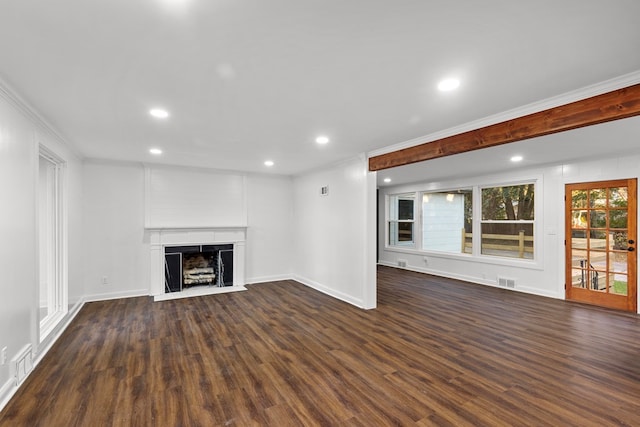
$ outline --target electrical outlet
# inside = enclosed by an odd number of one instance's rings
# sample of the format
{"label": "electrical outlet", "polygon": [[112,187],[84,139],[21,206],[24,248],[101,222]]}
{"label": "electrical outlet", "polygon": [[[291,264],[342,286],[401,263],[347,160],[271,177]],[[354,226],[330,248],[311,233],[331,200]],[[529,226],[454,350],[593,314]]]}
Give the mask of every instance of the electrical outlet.
{"label": "electrical outlet", "polygon": [[0,365],[5,365],[7,360],[7,346],[4,346],[0,352]]}
{"label": "electrical outlet", "polygon": [[108,277],[106,276],[102,276],[102,285],[104,286],[108,285]]}

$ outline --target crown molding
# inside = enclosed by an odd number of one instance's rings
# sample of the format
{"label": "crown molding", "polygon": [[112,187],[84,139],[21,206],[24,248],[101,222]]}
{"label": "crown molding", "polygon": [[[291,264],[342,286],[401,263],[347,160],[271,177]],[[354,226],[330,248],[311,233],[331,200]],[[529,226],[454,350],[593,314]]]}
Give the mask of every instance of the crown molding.
{"label": "crown molding", "polygon": [[367,157],[373,157],[393,152],[456,135],[504,122],[535,113],[617,90],[640,83],[640,70],[556,96],[532,103],[460,125],[430,134],[381,148],[367,153]]}
{"label": "crown molding", "polygon": [[8,84],[5,80],[0,77],[0,98],[6,101],[19,112],[22,114],[36,126],[38,130],[50,136],[67,149],[75,156],[80,159],[84,158],[81,152],[74,146],[47,120],[29,103],[25,99],[21,97],[15,89]]}

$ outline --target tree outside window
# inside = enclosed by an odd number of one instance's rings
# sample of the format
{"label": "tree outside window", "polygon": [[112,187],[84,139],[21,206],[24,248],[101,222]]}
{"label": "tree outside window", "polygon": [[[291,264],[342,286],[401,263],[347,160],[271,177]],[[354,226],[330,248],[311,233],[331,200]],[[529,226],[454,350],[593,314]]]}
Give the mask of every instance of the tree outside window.
{"label": "tree outside window", "polygon": [[533,259],[534,249],[534,215],[535,183],[529,183],[520,185],[482,188],[482,213],[481,226],[482,236],[481,253],[485,255],[519,258]]}

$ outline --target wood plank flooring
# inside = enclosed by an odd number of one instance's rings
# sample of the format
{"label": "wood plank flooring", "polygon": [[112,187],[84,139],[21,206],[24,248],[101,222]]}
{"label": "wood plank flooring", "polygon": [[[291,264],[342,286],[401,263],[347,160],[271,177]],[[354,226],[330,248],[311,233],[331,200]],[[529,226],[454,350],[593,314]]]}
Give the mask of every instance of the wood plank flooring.
{"label": "wood plank flooring", "polygon": [[150,297],[88,303],[0,415],[0,426],[508,426],[587,426],[640,425],[640,316],[382,267],[378,271],[378,309],[363,311],[289,280],[248,286],[249,291],[153,303]]}

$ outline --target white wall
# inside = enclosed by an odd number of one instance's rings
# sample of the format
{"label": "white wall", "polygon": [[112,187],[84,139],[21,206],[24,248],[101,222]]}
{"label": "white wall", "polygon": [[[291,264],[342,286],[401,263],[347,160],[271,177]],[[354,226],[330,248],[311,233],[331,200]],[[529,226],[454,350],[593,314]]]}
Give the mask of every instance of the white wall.
{"label": "white wall", "polygon": [[150,228],[201,227],[224,227],[245,226],[247,213],[246,200],[246,183],[244,174],[194,168],[184,168],[160,166],[149,166],[144,169],[146,173],[145,186],[145,226]]}
{"label": "white wall", "polygon": [[104,162],[87,160],[84,165],[83,178],[84,182],[83,205],[84,241],[83,247],[85,251],[84,274],[84,293],[87,299],[94,300],[149,294],[149,251],[144,232],[144,168],[140,164],[128,163]]}
{"label": "white wall", "polygon": [[[141,164],[87,160],[84,166],[84,246],[86,250],[86,260],[84,264],[85,294],[88,299],[102,299],[149,294],[150,253],[148,236],[145,232],[145,169]],[[247,283],[291,278],[292,233],[291,229],[292,207],[292,186],[290,178],[264,175],[240,175],[241,180],[246,183],[246,190],[241,190],[246,203],[246,208],[237,224],[247,223],[245,278]],[[225,183],[231,180],[237,181],[239,174],[203,169],[173,168],[161,167],[166,176],[173,175],[187,185],[190,177],[195,177],[198,181],[222,179]],[[182,223],[177,225],[186,226],[190,224]],[[215,221],[206,225],[216,225]],[[219,202],[224,206],[224,199]],[[103,284],[105,276],[107,283]]]}
{"label": "white wall", "polygon": [[0,407],[15,390],[15,383],[10,376],[11,360],[26,346],[31,345],[34,360],[38,358],[69,317],[62,322],[42,344],[39,339],[39,285],[37,192],[39,144],[46,146],[66,162],[66,184],[64,189],[68,222],[68,289],[70,302],[77,301],[81,286],[82,251],[79,245],[82,231],[79,223],[73,221],[79,216],[81,187],[80,172],[80,161],[71,151],[48,132],[48,127],[28,106],[6,87],[0,85],[0,268],[1,275],[0,286],[0,348],[7,347],[7,363],[0,366]]}
{"label": "white wall", "polygon": [[247,222],[249,226],[247,230],[246,253],[246,283],[254,283],[292,278],[292,268],[293,244],[293,185],[290,177],[259,175],[247,175]]}
{"label": "white wall", "polygon": [[[38,153],[34,138],[34,129],[31,123],[2,98],[0,98],[0,235],[2,239],[0,246],[0,271],[2,275],[0,282],[0,325],[0,348],[7,347],[9,359],[27,344],[32,343],[32,331],[34,322],[32,311],[37,305],[37,276],[38,266],[36,262],[36,169],[38,162]],[[6,385],[9,380],[9,364],[0,366],[0,386]]]}
{"label": "white wall", "polygon": [[[391,187],[387,187],[381,190],[378,212],[380,219],[378,226],[379,234],[379,263],[385,265],[398,266],[398,260],[406,260],[408,269],[454,278],[487,285],[496,286],[498,276],[515,279],[518,291],[562,299],[565,297],[564,284],[564,185],[570,183],[630,178],[637,178],[640,174],[640,153],[627,156],[576,162],[534,169],[434,183],[421,183]],[[445,254],[415,250],[405,250],[393,248],[385,248],[385,194],[405,193],[409,191],[444,190],[459,188],[468,188],[473,185],[489,185],[522,181],[536,179],[539,185],[536,189],[536,218],[538,236],[536,254],[536,260],[532,262],[515,259],[493,259],[488,257]]]}
{"label": "white wall", "polygon": [[[294,218],[293,222],[295,249],[293,269],[295,279],[321,291],[360,307],[375,308],[375,174],[366,173],[367,163],[363,156],[339,165],[299,176],[294,178]],[[319,189],[324,186],[328,186],[328,195],[322,196]]]}

